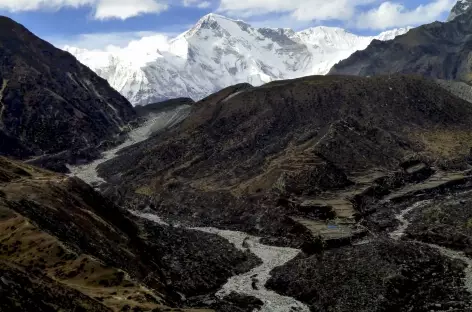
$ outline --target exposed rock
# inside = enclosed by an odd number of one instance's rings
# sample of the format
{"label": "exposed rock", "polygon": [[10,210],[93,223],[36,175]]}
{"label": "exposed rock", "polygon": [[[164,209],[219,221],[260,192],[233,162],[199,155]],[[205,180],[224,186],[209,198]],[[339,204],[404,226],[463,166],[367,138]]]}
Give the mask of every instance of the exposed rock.
{"label": "exposed rock", "polygon": [[138,116],[146,116],[152,113],[155,114],[161,113],[163,111],[171,110],[183,105],[192,105],[196,102],[189,98],[177,98],[175,99],[167,100],[167,101],[150,104],[139,106],[139,105],[135,107],[136,112]]}
{"label": "exposed rock", "polygon": [[7,17],[0,17],[0,40],[3,44],[0,48],[0,56],[2,60],[0,67],[0,155],[8,155],[23,159],[33,156],[58,153],[73,148],[77,150],[98,145],[105,140],[111,140],[122,131],[125,125],[135,117],[134,109],[126,99],[109,86],[108,82],[98,76],[91,70],[77,61],[72,55],[56,48],[37,37],[22,26]]}
{"label": "exposed rock", "polygon": [[[274,270],[267,285],[281,295],[295,298],[315,311],[432,311],[439,310],[466,311],[471,309],[472,298],[468,291],[469,261],[465,261],[471,234],[466,230],[457,230],[453,221],[435,226],[435,236],[425,230],[432,226],[428,223],[404,227],[404,241],[398,241],[385,235],[399,227],[398,214],[415,202],[436,197],[448,202],[450,193],[471,188],[470,171],[453,172],[458,168],[467,168],[470,159],[472,108],[468,101],[458,98],[433,81],[421,78],[394,75],[369,78],[335,76],[315,77],[272,83],[259,88],[234,86],[193,105],[193,113],[179,126],[131,147],[114,159],[99,166],[99,172],[108,183],[105,193],[120,203],[136,210],[148,207],[164,221],[172,224],[215,227],[246,232],[261,237],[264,244],[296,247],[306,252],[294,260]],[[246,274],[244,289],[261,290],[259,279]],[[466,222],[468,214],[456,208],[450,219],[461,223]],[[211,296],[200,297],[193,302],[207,302],[207,306],[217,309],[222,302],[214,302]],[[463,253],[458,256],[448,249],[452,242],[460,242]],[[245,301],[236,305],[226,304],[223,311],[245,307]],[[439,245],[430,245],[436,238]]]}
{"label": "exposed rock", "polygon": [[387,240],[352,247],[348,247],[327,251],[322,255],[296,258],[284,267],[276,268],[267,286],[275,290],[310,304],[312,311],[427,311],[436,310],[435,306],[441,306],[441,310],[466,311],[471,308],[471,295],[463,287],[461,280],[464,268],[462,264],[444,257],[435,250],[418,244],[397,242]]}
{"label": "exposed rock", "polygon": [[[36,285],[38,279],[44,280],[46,291],[57,286],[63,293],[80,292],[75,301],[67,303],[78,308],[87,297],[102,302],[104,306],[118,310],[127,305],[147,310],[164,306],[180,306],[184,304],[179,293],[187,297],[209,294],[221,287],[230,276],[245,272],[258,265],[259,260],[251,254],[239,251],[225,239],[207,233],[163,226],[137,218],[108,201],[79,179],[66,177],[0,157],[0,260],[24,273],[13,272],[15,277],[29,279],[32,289],[24,289],[39,295],[41,290]],[[63,299],[48,295],[44,298],[49,305]],[[50,278],[56,281],[56,286],[48,286]],[[13,295],[18,301],[25,297],[20,293],[17,297]],[[97,311],[108,310],[97,304]],[[117,301],[116,297],[124,297],[128,299]],[[64,309],[73,309],[63,303]],[[23,283],[20,279],[13,283]]]}
{"label": "exposed rock", "polygon": [[465,251],[469,253],[472,249],[472,214],[471,210],[472,202],[470,198],[470,192],[460,193],[454,195],[437,197],[409,215],[411,224],[406,231],[407,238],[417,239],[424,242],[436,244],[457,250]]}
{"label": "exposed rock", "polygon": [[450,14],[447,19],[448,22],[454,20],[456,17],[465,13],[471,8],[472,2],[471,0],[457,0],[456,4],[455,4],[450,13]]}
{"label": "exposed rock", "polygon": [[[415,74],[438,79],[462,81],[468,84],[472,83],[470,50],[472,29],[472,10],[469,9],[446,23],[436,22],[414,28],[407,33],[385,42],[374,40],[365,50],[356,52],[347,59],[340,62],[331,69],[330,74],[344,74],[364,76],[399,73],[408,74]],[[470,5],[461,0],[455,7]]]}
{"label": "exposed rock", "polygon": [[[290,217],[300,215],[294,205],[281,203],[281,197],[297,203],[312,198],[338,202],[338,216],[354,220],[355,212],[349,202],[354,196],[357,187],[349,176],[372,170],[396,171],[405,160],[414,155],[433,163],[438,159],[458,159],[464,163],[469,154],[472,138],[468,135],[472,118],[472,108],[468,102],[458,99],[433,82],[414,77],[401,76],[365,78],[329,76],[274,82],[258,88],[236,86],[222,91],[194,105],[192,114],[180,126],[127,149],[126,153],[99,166],[99,173],[111,183],[106,193],[120,203],[134,209],[151,205],[164,220],[191,225],[221,227],[248,232],[274,242],[273,238],[278,236],[280,243],[296,247],[314,243],[312,232]],[[419,179],[431,173],[428,165],[421,168],[407,168],[410,179]],[[405,173],[397,180],[402,185]],[[451,142],[451,137],[462,138]]]}

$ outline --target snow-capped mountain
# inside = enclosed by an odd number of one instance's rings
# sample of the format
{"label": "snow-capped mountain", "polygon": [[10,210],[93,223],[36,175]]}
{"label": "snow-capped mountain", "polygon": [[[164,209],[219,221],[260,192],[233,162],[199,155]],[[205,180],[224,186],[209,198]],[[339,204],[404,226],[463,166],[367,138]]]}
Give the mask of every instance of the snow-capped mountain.
{"label": "snow-capped mountain", "polygon": [[234,20],[215,14],[209,14],[204,17],[191,29],[175,38],[164,43],[160,40],[153,41],[151,37],[132,42],[127,48],[104,51],[92,51],[69,47],[64,48],[104,78],[135,105],[142,105],[175,97],[190,97],[197,100],[230,85],[245,82],[255,85],[259,85],[275,80],[296,78],[308,75],[326,74],[334,64],[350,56],[353,52],[366,48],[373,39],[388,40],[407,32],[408,28],[391,30],[374,37],[358,36],[339,28],[327,27],[316,27],[297,32],[290,29],[256,28],[240,20]]}
{"label": "snow-capped mountain", "polygon": [[450,21],[454,19],[458,16],[461,15],[467,11],[472,5],[472,0],[458,0],[454,7],[452,9],[449,16],[448,15],[447,21]]}

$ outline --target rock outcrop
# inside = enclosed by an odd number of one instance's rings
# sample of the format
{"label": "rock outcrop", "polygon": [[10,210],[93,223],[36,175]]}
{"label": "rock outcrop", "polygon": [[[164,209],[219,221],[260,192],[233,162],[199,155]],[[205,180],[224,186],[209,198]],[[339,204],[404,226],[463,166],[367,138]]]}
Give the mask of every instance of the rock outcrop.
{"label": "rock outcrop", "polygon": [[113,140],[135,116],[135,111],[129,102],[109,85],[107,81],[101,78],[88,68],[80,63],[70,54],[56,48],[37,37],[21,25],[6,17],[0,17],[0,56],[2,60],[0,64],[0,154],[22,159],[61,152],[72,149],[77,150],[98,145],[105,140]]}
{"label": "rock outcrop", "polygon": [[330,74],[343,74],[365,76],[400,73],[421,75],[427,77],[446,80],[454,80],[468,83],[472,82],[470,52],[472,28],[472,10],[468,10],[447,23],[436,22],[415,28],[405,34],[387,42],[373,41],[365,50],[356,52],[346,60],[340,62],[331,69]]}
{"label": "rock outcrop", "polygon": [[134,207],[152,205],[161,216],[175,221],[206,226],[222,226],[269,237],[281,237],[299,247],[311,240],[309,231],[291,218],[309,214],[296,208],[305,200],[322,198],[322,202],[336,210],[336,216],[353,217],[354,212],[346,198],[349,192],[332,197],[331,192],[352,187],[357,183],[350,177],[374,170],[397,170],[404,160],[415,155],[434,160],[440,158],[465,160],[469,153],[469,133],[472,110],[469,103],[454,96],[433,82],[416,77],[399,76],[370,78],[327,76],[276,82],[257,88],[241,85],[226,89],[195,104],[192,113],[180,126],[128,149],[118,157],[99,166],[99,173],[110,182],[107,193],[123,205]]}
{"label": "rock outcrop", "polygon": [[[342,76],[311,77],[270,83],[261,87],[235,85],[194,104],[192,113],[181,125],[129,148],[114,159],[99,166],[99,173],[107,182],[103,192],[122,205],[138,210],[148,208],[167,222],[186,226],[209,226],[242,231],[262,237],[264,244],[295,247],[303,250],[302,254],[274,271],[266,287],[302,302],[314,310],[358,311],[412,310],[427,311],[443,308],[464,311],[471,309],[470,282],[471,262],[460,252],[467,251],[472,237],[468,228],[470,217],[465,208],[448,212],[455,221],[436,219],[410,226],[404,220],[411,219],[409,205],[428,198],[442,198],[446,204],[454,194],[471,188],[470,163],[472,108],[463,85],[445,83],[416,76],[392,75],[367,78]],[[446,90],[445,84],[456,94],[462,94],[463,99]],[[435,233],[427,232],[434,227]]]}
{"label": "rock outcrop", "polygon": [[71,311],[126,311],[135,309],[160,311],[165,308],[183,306],[185,298],[207,295],[222,286],[231,275],[245,272],[258,264],[258,259],[251,255],[237,250],[227,241],[215,235],[164,226],[138,218],[111,203],[79,179],[70,178],[0,157],[0,281],[0,311],[27,311],[35,304],[37,311],[52,311],[50,307]]}
{"label": "rock outcrop", "polygon": [[448,22],[454,20],[456,17],[461,15],[468,11],[471,8],[472,2],[471,0],[457,0],[457,2],[452,9],[447,19]]}

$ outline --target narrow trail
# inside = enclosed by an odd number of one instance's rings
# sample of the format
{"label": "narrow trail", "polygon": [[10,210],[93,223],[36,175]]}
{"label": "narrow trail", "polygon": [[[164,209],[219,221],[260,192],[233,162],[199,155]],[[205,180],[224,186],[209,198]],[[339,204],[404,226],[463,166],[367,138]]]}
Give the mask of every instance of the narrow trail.
{"label": "narrow trail", "polygon": [[415,203],[406,209],[403,210],[398,214],[394,217],[400,222],[400,224],[396,230],[390,233],[390,237],[396,240],[399,240],[404,235],[406,230],[409,226],[410,225],[410,221],[408,220],[407,215],[411,213],[411,212],[428,204],[431,201],[422,201]]}
{"label": "narrow trail", "polygon": [[[206,228],[197,227],[188,229],[217,235],[227,240],[235,246],[238,250],[251,252],[262,260],[262,264],[248,272],[234,276],[228,280],[221,290],[216,293],[216,296],[221,299],[234,292],[239,294],[256,297],[264,303],[261,309],[253,311],[270,312],[309,312],[310,310],[307,306],[293,298],[280,295],[265,288],[265,284],[269,280],[271,271],[275,268],[283,265],[296,257],[300,252],[300,250],[290,248],[270,246],[266,245],[260,243],[260,238],[241,232],[205,227]],[[132,211],[132,215],[163,225],[170,226],[157,216],[157,215]]]}
{"label": "narrow trail", "polygon": [[[434,249],[438,250],[442,255],[451,259],[460,260],[464,262],[467,266],[464,271],[465,275],[463,282],[464,281],[465,288],[472,294],[472,259],[468,257],[462,252],[450,249],[439,245],[426,243],[419,241],[414,240],[409,240],[409,241],[424,245]],[[404,234],[410,223],[408,219],[408,215],[415,210],[424,206],[432,202],[429,200],[425,200],[416,203],[405,209],[395,216],[400,223],[400,224],[396,230],[390,233],[390,237],[395,240],[400,240]]]}
{"label": "narrow trail", "polygon": [[[254,311],[269,312],[310,312],[309,307],[293,298],[280,295],[265,288],[265,284],[269,280],[271,271],[275,268],[283,265],[296,257],[301,251],[296,249],[264,245],[260,243],[260,238],[248,235],[241,232],[208,228],[189,228],[189,230],[200,231],[217,235],[227,240],[241,251],[249,251],[261,259],[262,264],[246,273],[231,277],[216,295],[220,299],[233,292],[258,298],[264,303],[261,309]],[[106,182],[97,174],[97,167],[101,164],[116,157],[120,150],[147,139],[151,134],[176,124],[183,120],[186,116],[184,112],[177,109],[171,112],[160,114],[151,118],[140,127],[130,132],[128,141],[104,153],[102,158],[84,166],[69,167],[72,176],[76,176],[90,184],[102,183]],[[170,226],[157,215],[150,213],[135,211],[129,211],[135,216],[146,219],[163,226]]]}
{"label": "narrow trail", "polygon": [[150,135],[154,133],[172,126],[178,123],[188,116],[190,110],[190,106],[182,106],[176,108],[176,109],[151,116],[144,124],[130,132],[126,141],[120,145],[113,148],[103,153],[101,158],[94,161],[88,164],[80,166],[67,166],[71,173],[68,175],[78,177],[90,185],[105,183],[106,181],[99,176],[97,170],[99,165],[116,157],[121,150],[125,148],[148,139]]}

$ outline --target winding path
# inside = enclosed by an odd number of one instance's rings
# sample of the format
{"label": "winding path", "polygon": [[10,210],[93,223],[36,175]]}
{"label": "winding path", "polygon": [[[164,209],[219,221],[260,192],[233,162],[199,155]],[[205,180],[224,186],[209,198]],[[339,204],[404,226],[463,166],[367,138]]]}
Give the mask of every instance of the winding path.
{"label": "winding path", "polygon": [[[260,243],[260,238],[248,235],[241,232],[208,228],[197,228],[188,229],[214,234],[226,239],[241,251],[250,251],[262,260],[262,264],[246,273],[230,278],[220,291],[216,293],[216,297],[223,298],[233,292],[258,298],[264,303],[259,311],[264,312],[310,312],[309,307],[293,298],[280,295],[265,288],[266,283],[270,277],[270,272],[275,268],[283,265],[297,256],[301,250],[265,245]],[[97,167],[101,164],[116,157],[120,150],[147,139],[151,134],[176,124],[186,117],[183,112],[177,109],[171,112],[160,114],[151,118],[140,127],[130,132],[128,141],[104,153],[102,158],[86,165],[74,167],[70,166],[71,175],[76,176],[90,184],[102,183],[106,182],[97,174]],[[171,226],[155,214],[136,211],[129,211],[134,215],[164,226]]]}
{"label": "winding path", "polygon": [[[462,252],[454,250],[438,245],[434,244],[430,244],[415,240],[412,242],[425,245],[437,250],[443,255],[451,259],[460,260],[464,262],[467,266],[464,271],[465,275],[464,280],[464,284],[467,290],[472,294],[472,259],[468,257]],[[426,205],[432,201],[426,200],[424,201],[420,201],[416,203],[405,209],[395,216],[400,223],[400,224],[396,230],[390,233],[390,237],[395,240],[400,240],[404,234],[410,223],[407,216],[409,214],[413,211]]]}
{"label": "winding path", "polygon": [[80,166],[68,166],[71,176],[76,176],[91,185],[105,183],[106,181],[99,176],[97,172],[97,169],[99,165],[116,157],[121,150],[125,148],[148,139],[150,135],[164,129],[171,127],[180,122],[187,117],[190,111],[190,106],[185,105],[172,110],[153,115],[139,127],[129,132],[128,138],[125,142],[103,153],[101,158],[94,161],[88,164]]}

